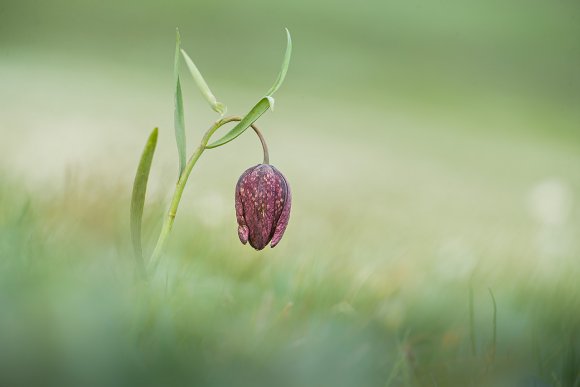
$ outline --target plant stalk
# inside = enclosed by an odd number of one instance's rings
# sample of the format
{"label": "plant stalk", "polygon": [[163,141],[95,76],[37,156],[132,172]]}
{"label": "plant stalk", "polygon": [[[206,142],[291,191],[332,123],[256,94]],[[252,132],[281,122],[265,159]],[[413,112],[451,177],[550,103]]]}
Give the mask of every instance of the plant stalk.
{"label": "plant stalk", "polygon": [[229,117],[217,121],[207,130],[202,139],[200,144],[196,149],[188,161],[176,184],[176,188],[167,214],[163,223],[158,240],[151,256],[150,262],[153,267],[154,272],[164,251],[171,230],[173,225],[179,204],[188,179],[191,172],[196,163],[204,151],[209,140],[216,130],[225,124],[234,121],[238,121],[238,117]]}
{"label": "plant stalk", "polygon": [[269,154],[267,145],[263,136],[260,130],[253,124],[251,126],[259,138],[260,141],[262,146],[263,152],[263,164],[269,164]]}

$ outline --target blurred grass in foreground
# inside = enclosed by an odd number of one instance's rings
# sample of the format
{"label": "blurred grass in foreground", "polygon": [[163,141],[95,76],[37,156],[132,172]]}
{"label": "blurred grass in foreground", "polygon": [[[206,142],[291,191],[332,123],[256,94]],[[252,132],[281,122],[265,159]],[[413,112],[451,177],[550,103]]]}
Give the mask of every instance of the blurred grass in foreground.
{"label": "blurred grass in foreground", "polygon": [[[465,268],[474,252],[459,243],[448,245],[440,254],[440,266],[428,266],[430,259],[402,251],[400,258],[387,258],[397,246],[385,239],[383,251],[366,251],[358,236],[341,233],[343,241],[312,239],[300,230],[307,221],[296,216],[286,240],[287,249],[256,254],[240,247],[235,239],[235,225],[214,233],[186,212],[175,236],[169,253],[153,281],[147,285],[135,280],[127,236],[127,192],[99,190],[90,183],[72,184],[61,193],[39,198],[29,197],[13,182],[3,181],[0,197],[0,343],[0,374],[3,385],[166,385],[170,384],[237,385],[428,385],[434,381],[439,385],[573,385],[578,379],[579,273],[576,262],[564,260],[551,272],[539,272],[510,261],[495,263],[493,268]],[[493,325],[492,306],[487,287],[491,286],[497,300],[497,327]],[[470,287],[474,290],[474,331],[469,318]],[[161,207],[150,211],[149,229],[155,229]],[[353,244],[357,252],[349,253],[343,243]],[[326,216],[314,210],[309,215],[313,218]],[[497,329],[497,343],[492,342],[493,330]],[[379,222],[363,227],[381,227]],[[514,254],[500,249],[494,253]],[[471,334],[476,339],[473,353]]]}

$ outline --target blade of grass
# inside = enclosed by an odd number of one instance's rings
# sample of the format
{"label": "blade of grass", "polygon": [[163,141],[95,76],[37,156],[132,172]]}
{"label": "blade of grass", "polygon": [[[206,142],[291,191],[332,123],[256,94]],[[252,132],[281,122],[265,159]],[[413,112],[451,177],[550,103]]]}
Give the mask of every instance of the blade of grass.
{"label": "blade of grass", "polygon": [[132,195],[130,213],[131,233],[135,258],[137,262],[139,273],[144,276],[146,274],[145,270],[145,266],[142,254],[142,239],[141,234],[143,210],[148,180],[151,167],[152,161],[156,147],[158,135],[158,128],[155,128],[150,135],[143,150],[134,180]]}
{"label": "blade of grass", "polygon": [[473,285],[470,285],[469,292],[469,315],[470,331],[470,335],[472,355],[476,357],[476,349],[475,326],[474,303]]}
{"label": "blade of grass", "polygon": [[488,288],[489,293],[492,301],[493,307],[493,317],[492,326],[493,330],[492,332],[491,355],[491,361],[493,362],[495,359],[496,348],[497,342],[496,343],[497,337],[497,306],[495,297],[491,288]]}
{"label": "blade of grass", "polygon": [[174,61],[175,96],[174,97],[174,126],[176,142],[178,151],[179,165],[179,175],[181,175],[186,164],[186,143],[185,128],[183,104],[183,100],[179,74],[179,64],[180,42],[180,35],[178,30],[176,30],[176,43]]}

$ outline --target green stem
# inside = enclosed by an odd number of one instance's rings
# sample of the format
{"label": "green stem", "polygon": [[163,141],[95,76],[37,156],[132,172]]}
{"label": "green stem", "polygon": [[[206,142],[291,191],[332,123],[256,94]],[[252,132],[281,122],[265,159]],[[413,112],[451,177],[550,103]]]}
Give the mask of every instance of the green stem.
{"label": "green stem", "polygon": [[177,182],[176,187],[169,209],[162,226],[160,234],[151,257],[150,261],[153,266],[153,272],[154,272],[164,251],[171,230],[173,225],[179,204],[186,184],[190,174],[197,161],[206,148],[207,143],[216,130],[225,124],[234,121],[239,121],[238,117],[228,117],[215,122],[206,132],[203,137],[200,144],[196,149],[188,161]]}

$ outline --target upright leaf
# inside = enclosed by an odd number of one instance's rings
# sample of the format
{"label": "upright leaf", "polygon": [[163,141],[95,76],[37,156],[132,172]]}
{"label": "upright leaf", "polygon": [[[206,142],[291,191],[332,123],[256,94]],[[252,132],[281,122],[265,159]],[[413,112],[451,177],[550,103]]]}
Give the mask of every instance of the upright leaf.
{"label": "upright leaf", "polygon": [[181,52],[193,78],[196,84],[201,92],[203,96],[210,105],[213,110],[219,113],[223,116],[227,110],[226,106],[222,103],[218,102],[215,96],[211,91],[207,83],[193,61],[182,48]]}
{"label": "upright leaf", "polygon": [[179,74],[179,66],[180,46],[181,41],[180,38],[180,34],[178,29],[176,29],[176,45],[174,55],[174,83],[177,83],[177,79]]}
{"label": "upright leaf", "polygon": [[182,94],[179,76],[178,75],[177,80],[175,96],[174,121],[175,134],[176,142],[178,150],[179,164],[179,176],[183,171],[186,164],[186,144],[185,129]]}
{"label": "upright leaf", "polygon": [[143,211],[148,179],[154,154],[156,147],[158,135],[158,130],[156,127],[151,133],[149,137],[142,153],[135,177],[132,194],[130,213],[131,232],[134,251],[140,273],[145,274],[145,267],[142,252],[141,232]]}
{"label": "upright leaf", "polygon": [[175,85],[174,108],[174,126],[176,142],[178,151],[179,165],[179,175],[181,175],[186,164],[186,144],[185,127],[183,105],[183,100],[179,74],[180,35],[176,29],[176,45],[174,59],[174,75]]}
{"label": "upright leaf", "polygon": [[286,27],[287,44],[285,53],[281,69],[276,80],[270,89],[266,94],[266,96],[272,96],[279,88],[283,82],[287,73],[291,57],[292,49],[292,42],[290,32]]}
{"label": "upright leaf", "polygon": [[287,45],[281,69],[275,82],[266,94],[267,95],[258,101],[258,102],[242,120],[224,136],[218,140],[206,146],[206,148],[215,148],[225,144],[231,141],[240,135],[263,114],[270,108],[273,109],[274,105],[274,99],[272,96],[279,88],[283,82],[287,73],[291,56],[292,48],[292,43],[290,33],[288,29],[286,29],[287,39]]}

